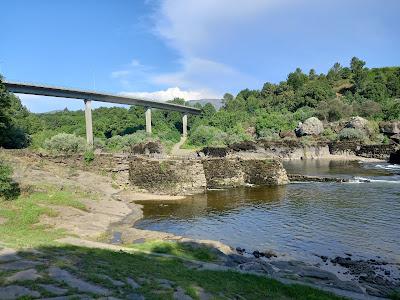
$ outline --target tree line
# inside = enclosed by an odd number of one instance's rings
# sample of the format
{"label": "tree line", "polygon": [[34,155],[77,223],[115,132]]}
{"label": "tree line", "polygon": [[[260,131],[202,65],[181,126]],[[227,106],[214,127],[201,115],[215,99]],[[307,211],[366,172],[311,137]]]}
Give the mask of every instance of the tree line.
{"label": "tree line", "polygon": [[[189,146],[222,145],[250,139],[275,137],[280,131],[293,130],[297,124],[312,116],[317,117],[326,122],[333,122],[356,115],[364,117],[374,122],[383,121],[400,120],[400,67],[367,68],[365,62],[353,56],[348,67],[335,62],[326,74],[317,74],[313,68],[306,74],[299,68],[288,74],[287,79],[279,83],[266,82],[260,90],[243,89],[236,96],[226,93],[223,97],[223,107],[217,112],[212,104],[196,105],[202,112],[200,116],[189,116]],[[30,113],[13,94],[7,92],[0,79],[0,146],[7,148],[21,148],[29,146],[35,148],[44,147],[45,141],[60,133],[66,133],[84,137],[85,133],[84,111],[63,111],[38,114]],[[143,131],[145,127],[144,108],[133,106],[127,108],[114,107],[93,109],[94,135],[97,143],[101,146],[117,150],[132,141],[136,141],[144,137]],[[179,140],[182,128],[182,115],[176,112],[153,110],[153,138],[157,138],[167,145],[171,145]],[[175,99],[170,102],[187,105],[183,99]]]}

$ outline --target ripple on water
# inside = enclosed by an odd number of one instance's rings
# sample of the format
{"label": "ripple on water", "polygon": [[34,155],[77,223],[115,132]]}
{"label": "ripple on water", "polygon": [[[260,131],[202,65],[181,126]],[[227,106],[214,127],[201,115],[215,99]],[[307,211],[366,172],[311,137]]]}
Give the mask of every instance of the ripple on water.
{"label": "ripple on water", "polygon": [[360,176],[373,182],[356,184],[324,183],[293,184],[283,187],[242,188],[229,190],[209,191],[204,195],[193,196],[184,201],[170,202],[166,205],[160,206],[160,202],[144,202],[144,218],[134,226],[147,229],[165,231],[195,238],[219,240],[233,246],[262,250],[270,249],[300,259],[313,259],[313,253],[331,256],[349,253],[364,258],[380,256],[391,261],[400,262],[400,176],[393,173],[396,168],[388,164],[362,164],[351,162],[321,162],[317,163],[291,163],[287,168],[293,172],[311,175]]}

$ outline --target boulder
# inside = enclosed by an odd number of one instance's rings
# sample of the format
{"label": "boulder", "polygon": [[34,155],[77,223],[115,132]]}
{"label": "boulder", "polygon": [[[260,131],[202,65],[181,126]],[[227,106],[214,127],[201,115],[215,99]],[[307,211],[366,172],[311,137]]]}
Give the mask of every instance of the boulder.
{"label": "boulder", "polygon": [[248,127],[245,131],[245,133],[253,137],[256,137],[256,128],[254,127]]}
{"label": "boulder", "polygon": [[400,133],[396,133],[398,134],[391,135],[390,138],[390,139],[396,143],[399,143],[400,145]]}
{"label": "boulder", "polygon": [[380,132],[384,133],[389,135],[400,134],[400,121],[394,121],[390,122],[380,122],[379,124]]}
{"label": "boulder", "polygon": [[354,117],[351,117],[350,120],[346,123],[345,127],[348,128],[352,128],[357,129],[363,131],[368,131],[368,120],[358,116]]}
{"label": "boulder", "polygon": [[324,129],[323,123],[317,118],[316,117],[312,117],[307,119],[304,123],[299,123],[298,127],[295,130],[297,136],[312,135],[318,135],[322,133]]}
{"label": "boulder", "polygon": [[390,154],[389,163],[400,164],[400,150],[399,150],[395,152]]}
{"label": "boulder", "polygon": [[295,138],[296,136],[295,132],[293,131],[280,131],[279,134],[280,138]]}

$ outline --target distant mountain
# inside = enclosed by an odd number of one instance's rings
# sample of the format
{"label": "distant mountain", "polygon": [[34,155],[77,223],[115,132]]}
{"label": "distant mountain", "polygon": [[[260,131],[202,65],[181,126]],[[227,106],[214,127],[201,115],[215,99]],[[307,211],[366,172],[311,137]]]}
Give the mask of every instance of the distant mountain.
{"label": "distant mountain", "polygon": [[197,103],[201,104],[203,106],[208,103],[212,104],[216,109],[217,110],[218,110],[223,106],[222,99],[201,99],[199,100],[188,100],[187,102],[191,105],[195,105]]}

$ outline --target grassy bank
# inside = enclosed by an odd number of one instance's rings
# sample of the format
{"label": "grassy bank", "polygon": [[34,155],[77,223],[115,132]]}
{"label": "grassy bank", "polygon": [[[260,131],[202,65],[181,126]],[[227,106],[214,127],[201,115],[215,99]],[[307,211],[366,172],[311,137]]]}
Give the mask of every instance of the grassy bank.
{"label": "grassy bank", "polygon": [[[36,267],[37,271],[41,278],[31,281],[18,283],[34,291],[38,291],[43,296],[53,296],[42,288],[42,284],[60,285],[58,281],[47,272],[49,266],[55,266],[84,281],[107,290],[109,295],[123,299],[127,299],[133,295],[142,295],[147,299],[174,299],[174,294],[178,289],[195,300],[206,294],[210,299],[341,299],[330,294],[311,288],[299,285],[284,285],[275,280],[253,275],[248,275],[230,271],[219,271],[197,270],[192,268],[179,258],[159,257],[146,254],[117,252],[101,249],[92,249],[81,247],[60,245],[56,246],[42,246],[35,249],[41,252],[34,254],[22,251],[18,255],[32,261],[40,261],[40,265]],[[83,295],[76,289],[64,284],[59,286],[67,290],[66,295]],[[0,287],[6,282],[6,278],[10,273],[0,273]],[[86,296],[97,297],[96,293],[85,292]],[[134,285],[130,279],[134,279]]]}
{"label": "grassy bank", "polygon": [[69,190],[64,190],[51,186],[42,186],[40,191],[21,195],[15,200],[0,200],[0,216],[3,220],[3,224],[0,227],[0,242],[9,247],[36,247],[42,245],[48,245],[53,244],[55,240],[67,234],[62,230],[52,228],[39,224],[41,216],[57,217],[57,211],[51,208],[52,206],[73,207],[82,210],[86,210],[85,206],[79,200],[84,196],[84,192]]}

